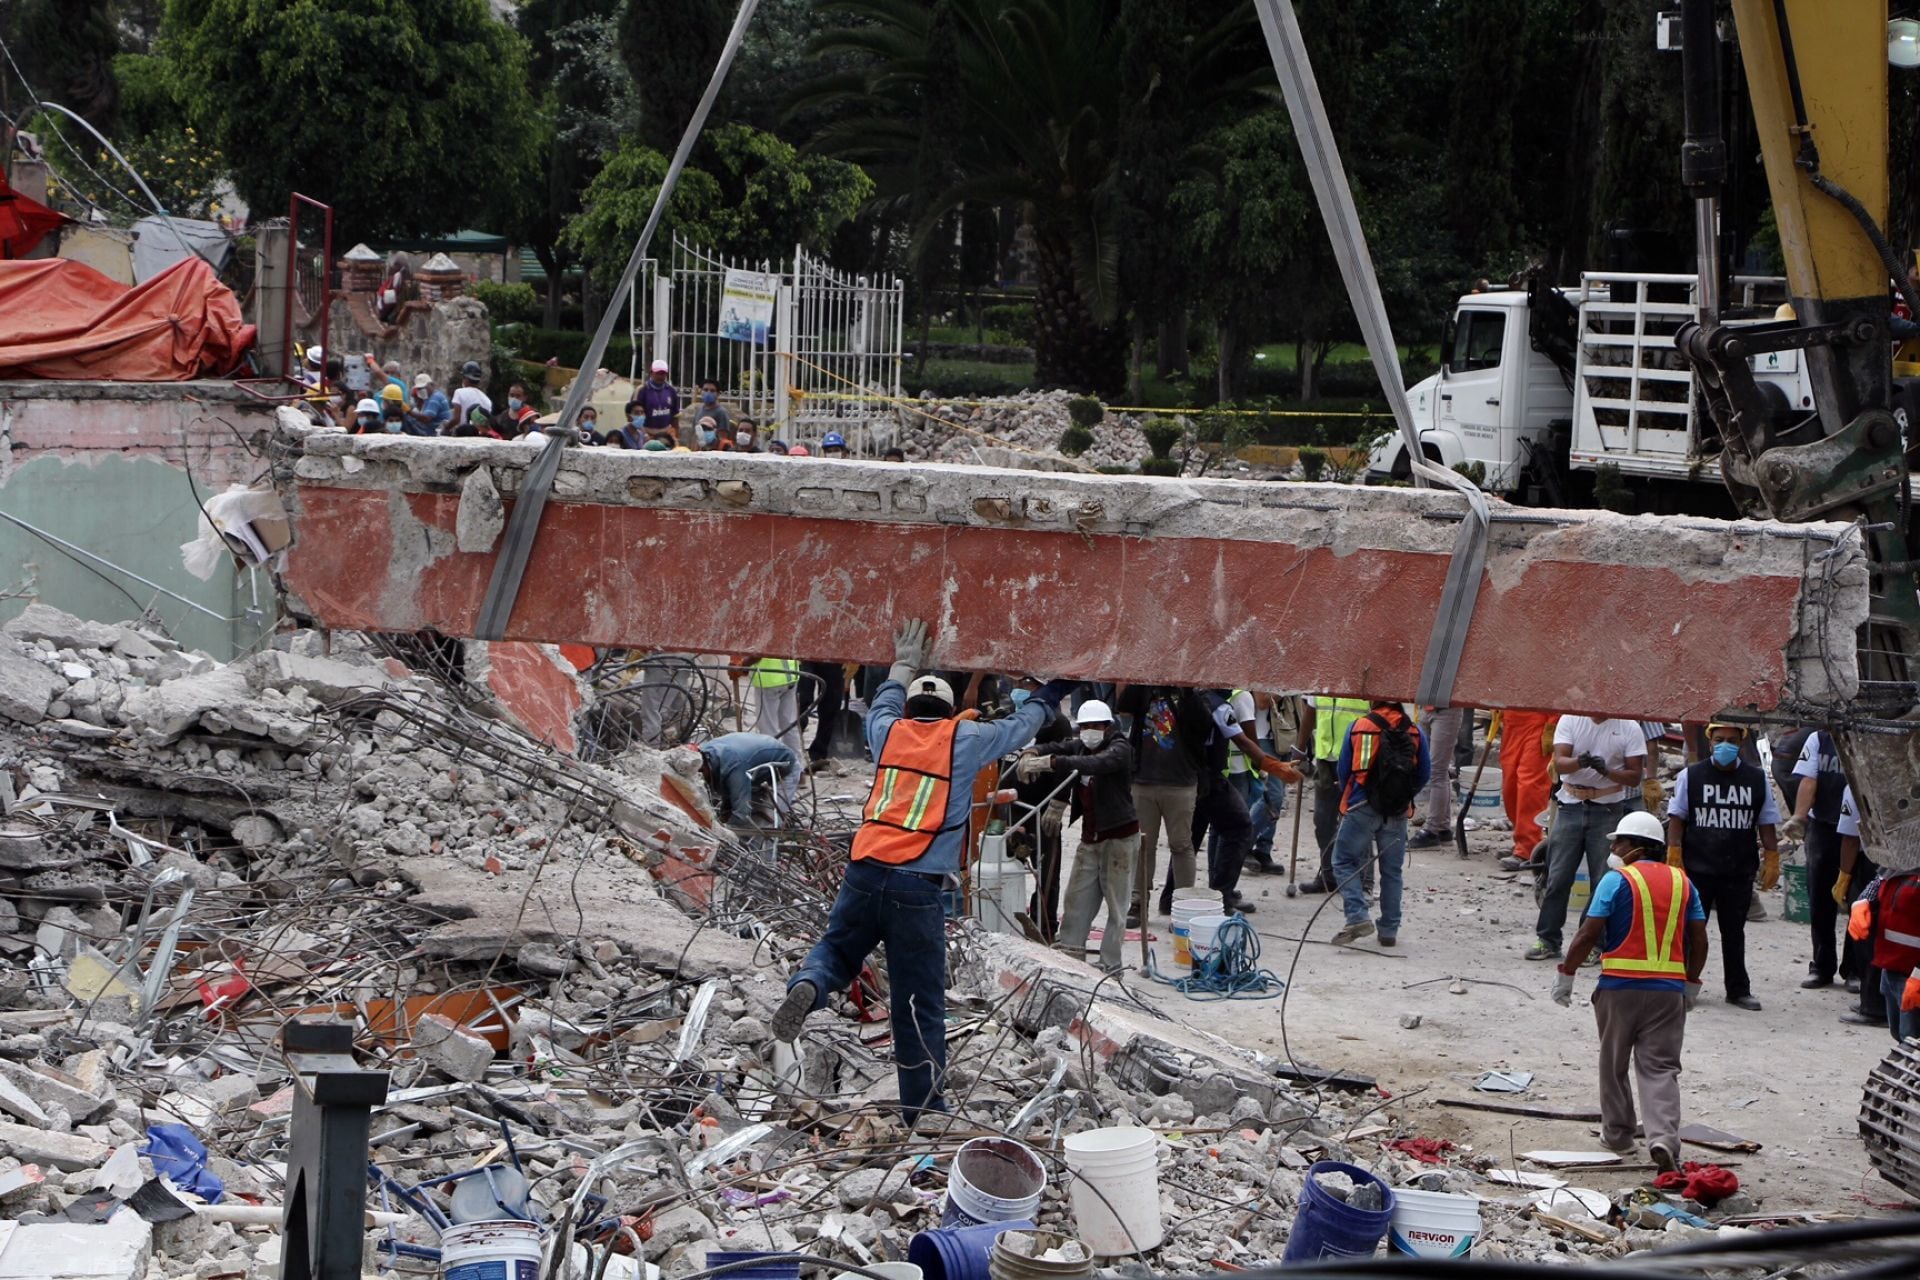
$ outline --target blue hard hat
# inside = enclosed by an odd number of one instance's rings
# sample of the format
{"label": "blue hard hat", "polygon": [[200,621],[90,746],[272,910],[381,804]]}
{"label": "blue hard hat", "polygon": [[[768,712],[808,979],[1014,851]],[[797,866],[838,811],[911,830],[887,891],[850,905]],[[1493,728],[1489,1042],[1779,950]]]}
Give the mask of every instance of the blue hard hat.
{"label": "blue hard hat", "polygon": [[821,439],[821,448],[846,448],[845,438],[838,432],[829,432]]}

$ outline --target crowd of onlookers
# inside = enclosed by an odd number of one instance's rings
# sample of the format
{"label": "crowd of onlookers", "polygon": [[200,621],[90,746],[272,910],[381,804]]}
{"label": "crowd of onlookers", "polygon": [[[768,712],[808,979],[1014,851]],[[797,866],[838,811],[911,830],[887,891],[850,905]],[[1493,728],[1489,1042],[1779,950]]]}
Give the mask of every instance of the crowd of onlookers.
{"label": "crowd of onlookers", "polygon": [[[398,361],[379,362],[370,354],[343,361],[315,346],[306,349],[299,380],[319,392],[313,406],[327,421],[351,433],[516,440],[541,436],[546,425],[524,382],[510,385],[505,403],[497,407],[485,388],[486,372],[478,362],[466,361],[451,388],[436,383],[431,373],[421,372],[407,380]],[[719,387],[711,378],[701,383],[698,402],[689,408],[671,378],[668,362],[656,360],[617,420],[602,421],[599,408],[590,404],[580,410],[577,432],[583,445],[667,452],[727,451],[805,457],[815,454],[807,445],[766,436],[754,419],[732,413],[720,402]],[[826,432],[817,443],[819,457],[849,458],[848,442],[840,432]],[[882,461],[905,461],[903,450],[890,446],[880,456]]]}

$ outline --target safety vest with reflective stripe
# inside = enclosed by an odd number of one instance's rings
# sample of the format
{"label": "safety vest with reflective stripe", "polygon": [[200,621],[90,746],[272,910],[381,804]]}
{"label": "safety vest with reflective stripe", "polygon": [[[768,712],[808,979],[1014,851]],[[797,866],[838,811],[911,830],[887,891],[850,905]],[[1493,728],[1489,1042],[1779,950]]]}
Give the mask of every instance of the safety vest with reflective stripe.
{"label": "safety vest with reflective stripe", "polygon": [[752,664],[751,685],[756,688],[779,689],[791,686],[798,681],[800,665],[796,659],[762,658]]}
{"label": "safety vest with reflective stripe", "polygon": [[1331,761],[1336,759],[1354,722],[1371,708],[1367,699],[1315,695],[1310,702],[1315,714],[1313,745],[1315,759]]}
{"label": "safety vest with reflective stripe", "polygon": [[1876,892],[1874,910],[1876,927],[1872,956],[1874,967],[1893,973],[1904,973],[1920,968],[1920,875],[1900,874],[1884,878]]}
{"label": "safety vest with reflective stripe", "polygon": [[864,821],[852,844],[852,860],[872,859],[894,865],[912,862],[925,854],[944,827],[952,779],[955,736],[960,722],[954,719],[918,720],[899,718],[888,731],[870,794],[863,812]]}
{"label": "safety vest with reflective stripe", "polygon": [[1646,980],[1682,980],[1686,979],[1685,946],[1683,930],[1690,890],[1684,871],[1661,864],[1630,863],[1620,871],[1634,896],[1631,926],[1620,945],[1602,956],[1602,976]]}

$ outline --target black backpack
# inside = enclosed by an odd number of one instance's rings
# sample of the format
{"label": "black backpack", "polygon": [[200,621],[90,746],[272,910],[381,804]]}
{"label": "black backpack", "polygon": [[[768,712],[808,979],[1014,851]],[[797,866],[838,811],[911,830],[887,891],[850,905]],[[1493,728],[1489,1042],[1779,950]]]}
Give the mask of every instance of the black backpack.
{"label": "black backpack", "polygon": [[1379,713],[1371,713],[1365,718],[1377,728],[1377,745],[1366,771],[1364,786],[1368,802],[1377,812],[1386,817],[1399,817],[1407,812],[1418,790],[1418,746],[1411,721],[1403,716],[1397,725],[1391,724]]}

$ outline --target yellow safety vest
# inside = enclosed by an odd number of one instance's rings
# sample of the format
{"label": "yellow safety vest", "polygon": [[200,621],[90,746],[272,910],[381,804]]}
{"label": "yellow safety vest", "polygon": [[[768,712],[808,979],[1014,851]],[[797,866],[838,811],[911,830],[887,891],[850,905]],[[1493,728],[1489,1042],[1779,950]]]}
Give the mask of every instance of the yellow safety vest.
{"label": "yellow safety vest", "polygon": [[751,664],[751,687],[766,689],[782,689],[794,684],[799,680],[800,664],[796,659],[762,658]]}
{"label": "yellow safety vest", "polygon": [[1366,699],[1334,697],[1315,695],[1311,701],[1316,715],[1313,746],[1315,758],[1319,760],[1334,760],[1338,758],[1343,743],[1354,722],[1369,711],[1370,705]]}

